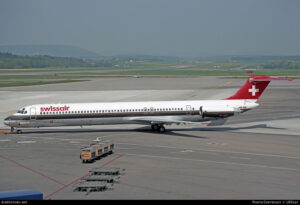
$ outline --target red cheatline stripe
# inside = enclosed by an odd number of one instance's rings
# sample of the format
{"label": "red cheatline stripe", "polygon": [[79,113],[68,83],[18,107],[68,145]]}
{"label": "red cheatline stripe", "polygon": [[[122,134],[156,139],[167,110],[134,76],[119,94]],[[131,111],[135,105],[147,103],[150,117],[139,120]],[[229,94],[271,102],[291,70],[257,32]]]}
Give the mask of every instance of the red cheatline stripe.
{"label": "red cheatline stripe", "polygon": [[[83,176],[79,178],[78,178],[72,182],[59,189],[51,194],[45,197],[44,196],[44,200],[46,200],[50,198],[50,197],[63,190],[75,183],[82,179],[83,178],[91,174],[89,173],[88,173]],[[110,161],[106,163],[99,167],[101,168],[106,166],[110,164],[120,158],[124,156],[124,154],[120,155]]]}
{"label": "red cheatline stripe", "polygon": [[58,184],[65,186],[66,185],[56,180],[41,173],[28,167],[10,159],[8,159],[8,158],[1,155],[0,154],[0,158],[4,159],[20,167],[22,167],[34,173],[44,177]]}

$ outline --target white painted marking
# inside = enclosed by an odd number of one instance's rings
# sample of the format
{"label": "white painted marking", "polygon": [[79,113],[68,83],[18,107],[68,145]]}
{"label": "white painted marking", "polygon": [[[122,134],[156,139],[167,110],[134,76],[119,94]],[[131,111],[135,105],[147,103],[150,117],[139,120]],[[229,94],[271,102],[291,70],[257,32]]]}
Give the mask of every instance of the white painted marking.
{"label": "white painted marking", "polygon": [[205,144],[212,145],[219,145],[224,146],[228,144],[224,143],[221,143],[213,142],[209,142]]}
{"label": "white painted marking", "polygon": [[131,148],[118,148],[118,149],[131,150],[133,149]]}
{"label": "white painted marking", "polygon": [[19,141],[16,143],[27,144],[32,143],[36,143],[36,141]]}
{"label": "white painted marking", "polygon": [[235,159],[239,159],[250,160],[252,158],[248,158],[238,157],[231,157],[229,158]]}
{"label": "white painted marking", "polygon": [[75,141],[69,141],[69,143],[73,144],[77,144],[81,142]]}
{"label": "white painted marking", "polygon": [[192,150],[183,150],[179,152],[186,153],[191,153],[195,151]]}
{"label": "white painted marking", "polygon": [[150,155],[138,154],[122,153],[118,153],[120,154],[124,154],[130,156],[144,157],[153,158],[168,159],[175,160],[190,161],[199,162],[203,162],[219,164],[232,165],[245,166],[261,168],[277,169],[282,170],[295,171],[299,171],[299,169],[288,168],[284,167],[278,167],[263,165],[253,164],[249,164],[230,162],[220,161],[204,160],[196,159],[180,158],[174,157],[160,156]]}
{"label": "white painted marking", "polygon": [[[286,156],[282,155],[265,154],[261,153],[257,153],[239,152],[231,151],[219,150],[215,150],[201,149],[197,149],[197,148],[193,150],[209,152],[224,153],[240,154],[249,155],[261,156],[268,157],[288,158],[291,159],[300,159],[299,157]],[[175,147],[167,146],[163,146],[155,145],[157,146],[149,145],[139,144],[123,143],[119,143],[117,144],[129,145],[145,147],[158,147],[163,148],[178,149],[182,150],[182,147]]]}
{"label": "white painted marking", "polygon": [[0,142],[5,142],[12,141],[10,139],[0,139]]}

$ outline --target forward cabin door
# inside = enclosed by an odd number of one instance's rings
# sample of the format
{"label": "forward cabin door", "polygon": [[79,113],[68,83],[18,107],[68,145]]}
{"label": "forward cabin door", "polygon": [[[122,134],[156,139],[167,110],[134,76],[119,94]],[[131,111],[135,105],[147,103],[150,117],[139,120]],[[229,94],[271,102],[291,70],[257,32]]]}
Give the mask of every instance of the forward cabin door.
{"label": "forward cabin door", "polygon": [[37,116],[36,109],[35,107],[31,107],[30,110],[30,120],[36,120],[36,114]]}

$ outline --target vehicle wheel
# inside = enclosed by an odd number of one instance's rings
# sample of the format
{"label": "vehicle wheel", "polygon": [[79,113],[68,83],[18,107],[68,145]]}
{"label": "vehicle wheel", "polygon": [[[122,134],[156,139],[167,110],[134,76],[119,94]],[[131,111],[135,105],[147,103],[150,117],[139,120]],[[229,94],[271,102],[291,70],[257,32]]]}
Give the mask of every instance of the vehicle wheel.
{"label": "vehicle wheel", "polygon": [[17,130],[17,134],[22,134],[22,130]]}

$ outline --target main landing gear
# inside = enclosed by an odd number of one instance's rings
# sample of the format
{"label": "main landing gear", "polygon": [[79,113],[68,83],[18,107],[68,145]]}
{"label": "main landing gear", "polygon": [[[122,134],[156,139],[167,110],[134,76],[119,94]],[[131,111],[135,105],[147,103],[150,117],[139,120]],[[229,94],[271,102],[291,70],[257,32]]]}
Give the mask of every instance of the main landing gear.
{"label": "main landing gear", "polygon": [[153,131],[157,131],[163,133],[165,132],[165,127],[162,125],[157,124],[153,124],[152,126],[151,124],[151,127]]}

